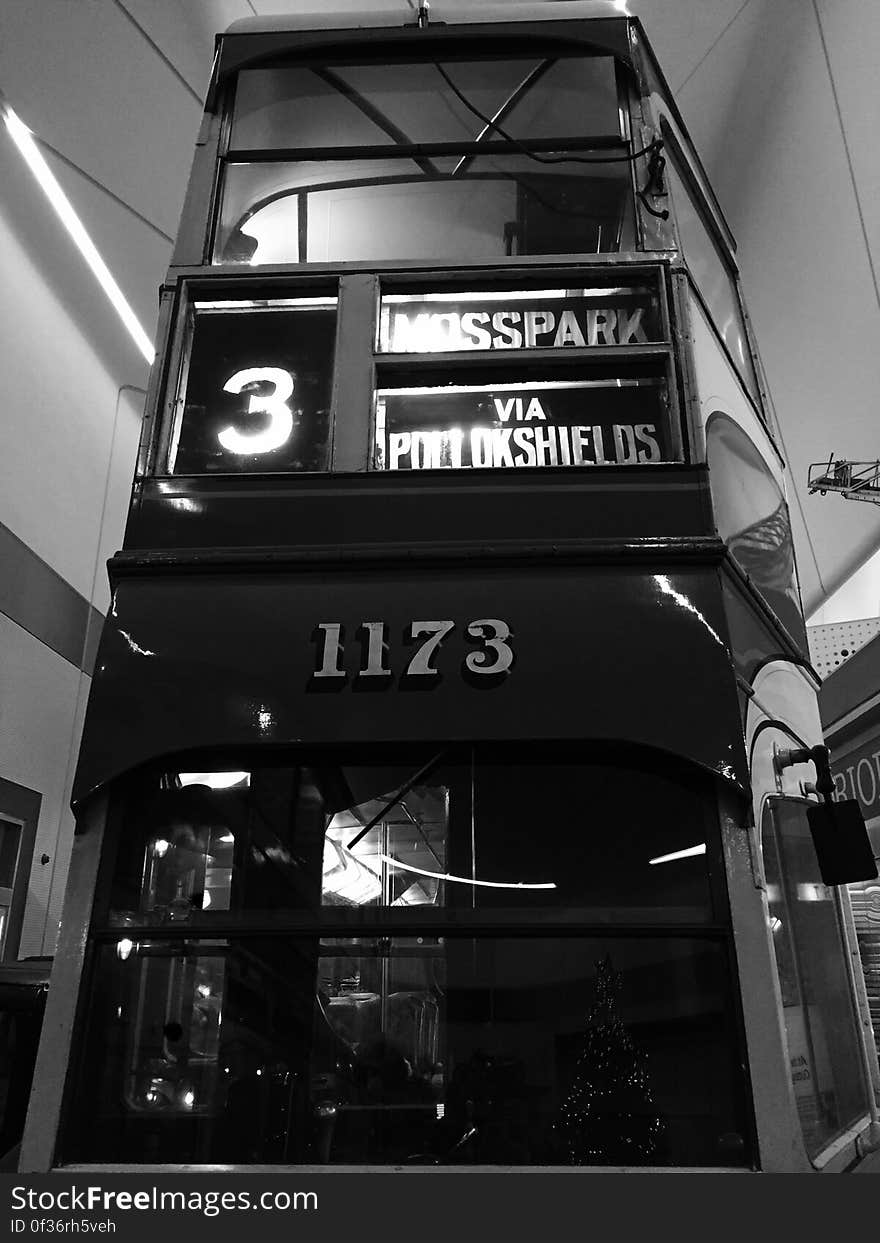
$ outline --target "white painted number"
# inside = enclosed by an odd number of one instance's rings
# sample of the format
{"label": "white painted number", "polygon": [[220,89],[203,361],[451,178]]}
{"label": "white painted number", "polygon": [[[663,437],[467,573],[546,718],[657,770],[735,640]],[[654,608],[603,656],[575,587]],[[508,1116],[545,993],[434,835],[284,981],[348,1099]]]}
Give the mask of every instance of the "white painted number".
{"label": "white painted number", "polygon": [[274,387],[270,395],[261,394],[248,396],[247,415],[266,414],[270,416],[269,425],[261,430],[244,433],[230,425],[218,433],[218,441],[224,449],[237,454],[254,454],[265,453],[280,448],[289,440],[293,427],[293,414],[288,402],[294,391],[294,378],[287,370],[271,367],[247,368],[235,373],[223,386],[223,390],[238,395],[247,385],[259,382],[269,383]]}
{"label": "white painted number", "polygon": [[361,629],[367,634],[367,666],[360,671],[360,677],[382,677],[391,676],[392,671],[384,667],[383,660],[388,645],[384,642],[385,624],[382,620],[372,622],[362,622]]}
{"label": "white painted number", "polygon": [[341,639],[342,623],[321,623],[316,627],[322,634],[322,662],[319,668],[314,672],[314,678],[345,678],[345,671],[340,666],[340,659],[343,653]]}
{"label": "white painted number", "polygon": [[[467,631],[470,636],[481,639],[484,645],[484,649],[468,654],[465,662],[467,669],[476,674],[499,674],[509,671],[512,666],[514,653],[507,641],[512,637],[507,623],[502,620],[489,618],[473,621],[468,625]],[[494,661],[490,652],[495,654]]]}
{"label": "white painted number", "polygon": [[[481,675],[507,674],[513,666],[514,654],[511,644],[513,636],[509,625],[504,620],[487,618],[473,621],[466,625],[466,634],[481,643],[480,649],[467,653],[461,665],[461,672]],[[453,619],[414,621],[409,624],[409,640],[423,639],[410,658],[403,674],[405,678],[440,678],[441,672],[433,662],[438,655],[445,640],[456,627]],[[317,679],[346,679],[345,648],[342,622],[322,622],[316,626],[317,666],[312,676]],[[389,645],[386,639],[388,628],[386,621],[360,622],[359,631],[366,639],[361,648],[361,667],[356,673],[356,678],[387,678],[393,676],[393,669],[388,667]]]}
{"label": "white painted number", "polygon": [[431,665],[431,658],[446,635],[454,628],[454,622],[450,620],[430,621],[411,622],[411,638],[415,639],[423,635],[429,636],[416,651],[406,669],[406,676],[439,676],[439,671]]}

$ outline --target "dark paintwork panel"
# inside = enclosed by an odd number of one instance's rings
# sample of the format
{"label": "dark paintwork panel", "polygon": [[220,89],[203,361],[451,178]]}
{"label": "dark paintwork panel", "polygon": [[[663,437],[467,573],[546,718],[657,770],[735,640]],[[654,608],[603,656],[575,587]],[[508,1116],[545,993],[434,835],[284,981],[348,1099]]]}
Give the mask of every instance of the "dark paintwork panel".
{"label": "dark paintwork panel", "polygon": [[[679,568],[655,574],[640,568],[493,566],[487,563],[472,568],[342,569],[298,573],[255,571],[244,576],[143,573],[121,579],[102,640],[75,784],[75,802],[115,776],[152,758],[188,748],[392,741],[543,738],[629,740],[683,756],[746,787],[748,780],[717,567]],[[512,628],[515,662],[511,673],[499,679],[462,676],[462,661],[475,645],[464,638],[469,621],[498,617]],[[412,620],[449,618],[457,624],[435,659],[442,676],[402,682],[401,676],[415,645],[405,640]],[[385,620],[393,678],[356,679],[359,622]],[[315,626],[340,621],[346,631],[346,678],[316,684]]]}
{"label": "dark paintwork panel", "polygon": [[502,472],[419,473],[417,478],[376,474],[350,476],[150,479],[140,484],[125,537],[125,549],[226,548],[309,546],[330,548],[352,543],[365,544],[550,539],[678,537],[715,534],[705,467],[675,466],[518,471],[515,479]]}

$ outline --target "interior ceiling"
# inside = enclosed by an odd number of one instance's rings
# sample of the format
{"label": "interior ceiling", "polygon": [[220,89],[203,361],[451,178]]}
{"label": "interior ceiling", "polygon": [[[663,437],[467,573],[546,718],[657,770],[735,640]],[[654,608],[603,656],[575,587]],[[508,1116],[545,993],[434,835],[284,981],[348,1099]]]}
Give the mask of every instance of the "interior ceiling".
{"label": "interior ceiling", "polygon": [[[830,455],[866,460],[880,454],[874,409],[880,385],[880,352],[875,345],[880,309],[871,251],[880,247],[880,155],[873,127],[880,103],[870,52],[880,36],[880,21],[858,0],[629,0],[629,10],[640,17],[739,242],[743,279],[790,466],[789,492],[805,607],[809,614],[880,545],[880,507],[806,495],[807,466]],[[46,156],[148,333],[155,325],[158,286],[168,264],[212,61],[214,34],[241,17],[318,10],[399,9],[402,21],[414,16],[412,0],[79,0],[0,0],[0,90],[43,143]],[[144,384],[144,365],[3,134],[0,144],[0,220],[27,254],[33,270],[77,321],[117,383]],[[456,6],[436,0],[435,17]],[[455,0],[472,10],[480,0]]]}

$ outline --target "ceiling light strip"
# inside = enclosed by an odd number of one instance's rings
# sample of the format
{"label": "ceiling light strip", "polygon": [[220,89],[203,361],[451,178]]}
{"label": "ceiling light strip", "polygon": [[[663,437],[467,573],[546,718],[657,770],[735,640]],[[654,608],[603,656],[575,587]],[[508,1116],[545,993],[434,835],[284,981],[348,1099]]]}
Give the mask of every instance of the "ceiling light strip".
{"label": "ceiling light strip", "polygon": [[0,97],[0,104],[8,131],[19,151],[33,174],[137,346],[148,363],[152,364],[155,357],[154,347],[106,265],[74,209],[39,150],[31,132],[5,100]]}
{"label": "ceiling light strip", "polygon": [[706,854],[706,844],[702,843],[691,847],[673,852],[653,858],[649,860],[649,866]]}

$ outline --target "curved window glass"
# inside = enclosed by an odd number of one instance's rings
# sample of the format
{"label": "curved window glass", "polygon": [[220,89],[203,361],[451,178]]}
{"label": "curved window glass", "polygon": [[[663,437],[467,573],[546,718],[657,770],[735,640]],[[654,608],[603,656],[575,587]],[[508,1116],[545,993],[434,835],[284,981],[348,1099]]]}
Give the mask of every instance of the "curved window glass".
{"label": "curved window glass", "polygon": [[868,1112],[869,1104],[850,989],[846,950],[834,891],[822,883],[806,815],[809,803],[790,799],[770,799],[762,817],[762,840],[770,925],[780,984],[792,1084],[807,1153],[813,1158]]}
{"label": "curved window glass", "polygon": [[715,411],[707,421],[707,458],[717,527],[731,554],[803,651],[808,651],[795,566],[793,541],[788,508],[781,489],[760,452],[745,431],[728,415]]}
{"label": "curved window glass", "polygon": [[695,283],[703,298],[715,327],[723,341],[745,387],[760,411],[760,397],[735,279],[697,204],[671,145],[667,143],[665,154],[667,161],[665,172],[671,186],[680,246]]}

